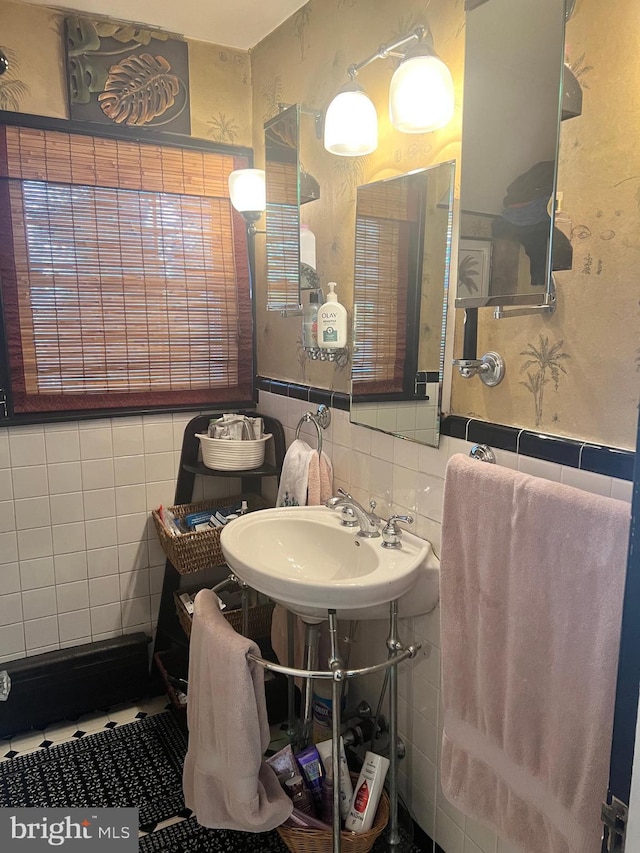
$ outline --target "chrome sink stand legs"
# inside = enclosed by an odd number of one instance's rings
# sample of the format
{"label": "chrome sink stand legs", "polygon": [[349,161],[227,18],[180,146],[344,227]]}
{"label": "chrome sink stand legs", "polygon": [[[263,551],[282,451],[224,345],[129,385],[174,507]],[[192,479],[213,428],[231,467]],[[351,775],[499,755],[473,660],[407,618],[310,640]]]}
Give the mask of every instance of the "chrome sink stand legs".
{"label": "chrome sink stand legs", "polygon": [[[288,691],[287,696],[288,723],[287,734],[288,739],[291,744],[297,745],[298,733],[298,722],[295,710],[295,677],[290,674],[287,678],[287,687]],[[296,617],[291,611],[287,610],[287,665],[292,670],[295,666],[295,627]]]}
{"label": "chrome sink stand legs", "polygon": [[[398,832],[397,781],[398,765],[397,738],[398,699],[397,695],[398,679],[397,668],[400,662],[415,657],[420,648],[420,643],[403,646],[398,638],[398,602],[390,602],[390,630],[387,642],[388,656],[386,661],[356,669],[350,669],[345,666],[340,656],[337,633],[337,615],[335,609],[328,612],[331,651],[328,670],[316,670],[319,632],[318,624],[307,624],[305,642],[305,669],[283,666],[248,652],[247,658],[267,670],[305,679],[306,684],[305,707],[305,716],[301,738],[306,734],[303,745],[308,741],[311,729],[312,679],[332,680],[332,760],[334,771],[332,853],[341,853],[340,790],[339,781],[340,763],[341,704],[343,689],[343,682],[347,679],[388,671],[390,704],[389,723],[390,727],[389,782],[390,815],[387,842],[392,853],[399,853],[401,840]],[[290,660],[294,656],[289,645]]]}
{"label": "chrome sink stand legs", "polygon": [[329,668],[333,672],[332,689],[332,751],[333,787],[333,819],[332,823],[333,835],[333,853],[341,853],[340,785],[340,747],[341,725],[341,704],[343,689],[343,680],[345,675],[339,649],[337,633],[337,619],[335,610],[328,610],[330,642],[330,651]]}
{"label": "chrome sink stand legs", "polygon": [[[302,726],[298,743],[298,749],[305,748],[308,744],[311,736],[312,720],[313,678],[308,676],[305,680],[304,702]],[[307,671],[315,670],[318,664],[319,624],[305,623],[305,667]]]}
{"label": "chrome sink stand legs", "polygon": [[388,670],[389,676],[389,792],[390,808],[389,827],[387,835],[387,840],[390,850],[397,850],[401,841],[398,828],[398,751],[397,747],[398,741],[398,663],[396,659],[399,651],[403,649],[398,636],[398,600],[390,602],[390,630],[387,645],[389,657],[393,662]]}

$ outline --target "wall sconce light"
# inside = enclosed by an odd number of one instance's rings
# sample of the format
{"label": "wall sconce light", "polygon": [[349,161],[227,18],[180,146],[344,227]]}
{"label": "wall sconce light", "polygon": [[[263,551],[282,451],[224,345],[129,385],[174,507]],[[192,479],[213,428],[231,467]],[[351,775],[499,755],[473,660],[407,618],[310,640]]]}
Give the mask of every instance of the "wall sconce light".
{"label": "wall sconce light", "polygon": [[331,153],[343,156],[362,156],[370,153],[378,147],[378,119],[375,107],[361,86],[356,82],[355,73],[350,82],[341,89],[331,102],[326,113],[324,127],[324,148]]}
{"label": "wall sconce light", "polygon": [[230,198],[233,207],[240,213],[247,224],[247,230],[250,237],[260,232],[256,229],[255,224],[263,214],[266,207],[265,171],[258,169],[242,169],[231,172],[228,179]]}
{"label": "wall sconce light", "polygon": [[[434,51],[431,37],[425,40],[425,27],[419,26],[410,34],[380,47],[378,51],[359,63],[351,65],[348,70],[350,82],[338,92],[327,109],[324,127],[324,147],[331,153],[343,156],[358,156],[372,152],[377,146],[377,115],[373,104],[355,78],[360,70],[376,60],[391,57],[399,57],[401,61],[392,78],[389,93],[389,110],[391,122],[396,129],[406,133],[424,133],[443,127],[452,119],[454,108],[454,88],[450,70]],[[403,53],[397,49],[413,41],[418,42]]]}

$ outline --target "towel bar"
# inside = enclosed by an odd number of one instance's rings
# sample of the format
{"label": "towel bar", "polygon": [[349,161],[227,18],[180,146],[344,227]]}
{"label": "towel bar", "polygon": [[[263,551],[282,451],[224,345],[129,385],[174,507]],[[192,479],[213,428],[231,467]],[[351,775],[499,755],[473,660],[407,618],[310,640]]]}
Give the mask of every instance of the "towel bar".
{"label": "towel bar", "polygon": [[469,453],[470,457],[476,460],[495,464],[496,460],[495,455],[490,447],[485,444],[475,444],[471,449]]}
{"label": "towel bar", "polygon": [[301,427],[306,423],[313,423],[317,431],[318,445],[318,454],[321,455],[323,439],[321,430],[327,428],[331,421],[331,413],[327,406],[320,404],[315,414],[311,412],[306,412],[300,419],[297,425],[295,435],[296,440],[299,439]]}

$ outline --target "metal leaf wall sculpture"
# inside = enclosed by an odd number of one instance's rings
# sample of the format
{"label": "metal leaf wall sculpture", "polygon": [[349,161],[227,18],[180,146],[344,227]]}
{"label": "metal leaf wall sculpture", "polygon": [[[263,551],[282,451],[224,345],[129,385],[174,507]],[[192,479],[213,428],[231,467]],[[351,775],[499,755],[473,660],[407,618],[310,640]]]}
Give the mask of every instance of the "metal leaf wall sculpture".
{"label": "metal leaf wall sculpture", "polygon": [[180,88],[180,80],[176,75],[169,73],[172,67],[164,57],[143,54],[131,56],[111,67],[105,86],[105,91],[97,95],[100,106],[105,115],[116,123],[131,126],[144,125],[165,113],[174,103]]}
{"label": "metal leaf wall sculpture", "polygon": [[143,28],[127,22],[98,20],[79,15],[70,15],[65,18],[65,36],[67,52],[67,72],[70,117],[78,121],[122,127],[153,128],[157,127],[188,135],[190,131],[190,111],[188,45],[182,37]]}

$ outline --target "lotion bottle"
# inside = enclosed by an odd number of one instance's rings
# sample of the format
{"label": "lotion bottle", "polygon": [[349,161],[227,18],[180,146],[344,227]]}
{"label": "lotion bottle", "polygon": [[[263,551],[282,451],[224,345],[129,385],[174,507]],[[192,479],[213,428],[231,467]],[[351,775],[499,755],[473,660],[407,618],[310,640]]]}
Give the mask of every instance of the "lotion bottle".
{"label": "lotion bottle", "polygon": [[317,324],[318,346],[323,349],[336,349],[345,347],[347,340],[347,311],[338,301],[335,291],[336,282],[329,282],[328,286],[330,290],[327,296],[327,300],[321,307],[318,312]]}
{"label": "lotion bottle", "polygon": [[357,833],[366,832],[372,827],[380,798],[382,793],[385,778],[390,763],[388,759],[369,751],[365,755],[364,761],[353,796],[349,813],[345,822],[345,830]]}

